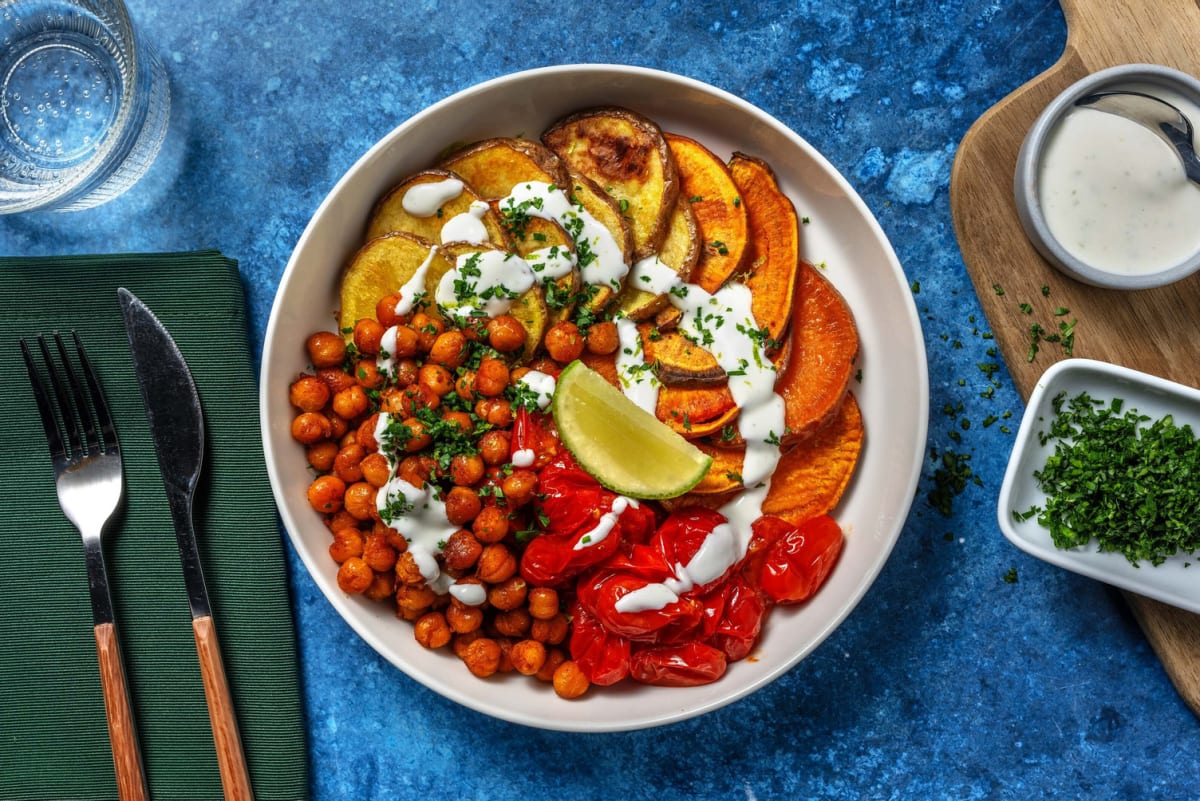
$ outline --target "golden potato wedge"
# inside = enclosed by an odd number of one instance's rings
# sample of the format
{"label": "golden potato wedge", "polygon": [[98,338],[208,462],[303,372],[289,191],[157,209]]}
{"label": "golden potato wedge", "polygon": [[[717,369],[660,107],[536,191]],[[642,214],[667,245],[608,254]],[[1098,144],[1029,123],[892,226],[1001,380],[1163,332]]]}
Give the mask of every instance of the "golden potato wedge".
{"label": "golden potato wedge", "polygon": [[487,200],[496,200],[508,196],[514,186],[527,181],[543,182],[562,187],[567,185],[568,178],[565,166],[554,153],[536,141],[512,138],[493,138],[470,144],[448,155],[442,162],[441,167],[461,176],[479,196]]}
{"label": "golden potato wedge", "polygon": [[688,137],[667,133],[665,137],[677,167],[680,185],[680,196],[690,202],[695,212],[703,244],[692,282],[713,293],[742,268],[749,235],[749,223],[739,190],[725,164],[703,145]]}
{"label": "golden potato wedge", "polygon": [[[526,332],[526,342],[520,356],[520,361],[529,361],[540,346],[547,326],[548,316],[543,287],[536,283],[531,288],[520,295],[512,304],[507,313],[522,323]],[[460,257],[489,250],[497,251],[502,250],[492,245],[464,243],[446,243],[442,249],[448,258],[456,263]]]}
{"label": "golden potato wedge", "polygon": [[772,339],[780,339],[786,330],[791,316],[800,260],[800,232],[798,216],[790,199],[780,190],[772,168],[765,161],[736,151],[729,162],[729,170],[738,191],[748,219],[750,233],[745,264],[746,284],[752,293],[752,310],[757,324],[766,328]]}
{"label": "golden potato wedge", "polygon": [[408,233],[399,232],[384,235],[368,241],[352,258],[343,271],[340,284],[340,297],[339,326],[344,333],[360,319],[375,317],[376,305],[380,298],[395,293],[411,279],[426,262],[425,291],[430,296],[443,276],[453,268],[453,262],[439,250],[431,255],[435,247],[434,243]]}
{"label": "golden potato wedge", "polygon": [[[367,239],[373,239],[388,233],[406,232],[436,243],[443,242],[443,227],[457,215],[468,213],[472,203],[481,199],[461,178],[446,170],[431,169],[419,172],[407,178],[394,188],[376,204],[367,228]],[[418,186],[434,187],[450,181],[456,181],[463,184],[461,190],[438,205],[433,214],[421,214],[405,209],[405,199],[411,189]],[[496,210],[490,208],[479,218],[487,233],[488,241],[502,247],[507,247],[509,243]]]}
{"label": "golden potato wedge", "polygon": [[[688,282],[691,278],[700,254],[701,242],[695,214],[690,204],[682,197],[676,200],[676,207],[671,217],[669,230],[657,258],[675,272],[683,282]],[[632,281],[628,281],[615,302],[615,309],[634,321],[646,320],[664,310],[669,303],[669,297],[665,294],[657,294],[641,290]]]}
{"label": "golden potato wedge", "polygon": [[[509,226],[508,230],[513,246],[513,251],[526,258],[540,250],[555,247],[562,248],[575,253],[575,244],[569,233],[557,222],[536,217],[528,217],[517,227]],[[579,287],[579,271],[574,269],[571,273],[544,285],[544,294],[548,312],[548,325],[569,319],[576,304]]]}
{"label": "golden potato wedge", "polygon": [[603,191],[612,195],[629,221],[633,240],[633,257],[635,261],[658,252],[668,230],[679,188],[674,159],[658,125],[632,110],[616,107],[601,107],[572,114],[551,126],[542,136],[542,141],[574,171],[594,181]]}

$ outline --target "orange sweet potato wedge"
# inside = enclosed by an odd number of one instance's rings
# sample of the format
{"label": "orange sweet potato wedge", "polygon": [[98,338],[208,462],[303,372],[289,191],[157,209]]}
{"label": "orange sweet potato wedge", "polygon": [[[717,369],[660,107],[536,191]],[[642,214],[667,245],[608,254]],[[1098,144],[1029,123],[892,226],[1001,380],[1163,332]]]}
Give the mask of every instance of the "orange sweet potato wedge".
{"label": "orange sweet potato wedge", "polygon": [[670,386],[697,384],[709,385],[727,383],[727,376],[711,353],[692,342],[676,330],[664,331],[652,323],[647,322],[639,324],[643,350],[648,361],[654,364],[655,373],[663,384]]}
{"label": "orange sweet potato wedge", "polygon": [[731,276],[742,268],[750,232],[747,211],[741,200],[741,193],[726,165],[704,146],[692,139],[677,134],[665,133],[665,137],[672,153],[680,179],[680,196],[690,202],[695,213],[703,245],[691,280],[709,292],[714,292]]}
{"label": "orange sweet potato wedge", "polygon": [[729,163],[729,170],[740,196],[748,218],[750,235],[748,240],[745,270],[747,274],[746,284],[752,293],[752,309],[756,322],[767,329],[771,338],[780,339],[787,327],[791,315],[799,262],[800,236],[798,216],[790,199],[780,190],[772,168],[761,159],[735,152]]}
{"label": "orange sweet potato wedge", "polygon": [[847,393],[837,413],[826,427],[815,433],[811,439],[784,453],[773,475],[767,497],[763,505],[763,513],[780,517],[796,525],[818,515],[830,512],[837,506],[853,474],[864,443],[864,428],[860,408],[853,394]]}

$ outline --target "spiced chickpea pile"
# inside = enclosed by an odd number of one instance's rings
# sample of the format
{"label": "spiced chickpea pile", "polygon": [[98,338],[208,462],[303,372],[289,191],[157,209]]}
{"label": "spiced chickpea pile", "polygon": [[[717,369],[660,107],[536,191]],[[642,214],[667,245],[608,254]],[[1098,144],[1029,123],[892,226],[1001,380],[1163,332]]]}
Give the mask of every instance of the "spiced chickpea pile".
{"label": "spiced chickpea pile", "polygon": [[[296,410],[291,435],[306,447],[307,461],[316,475],[308,489],[308,500],[331,532],[330,555],[338,564],[337,581],[343,591],[394,605],[398,616],[413,623],[414,638],[427,648],[450,648],[477,677],[513,670],[552,683],[560,697],[576,697],[588,689],[588,679],[568,655],[569,622],[557,590],[529,586],[517,570],[524,541],[536,532],[537,465],[513,466],[513,422],[521,405],[529,400],[519,380],[533,368],[553,376],[587,349],[596,354],[612,353],[619,343],[613,322],[594,322],[584,333],[572,322],[558,322],[546,331],[539,358],[524,367],[516,364],[527,336],[519,320],[506,314],[454,328],[423,310],[408,316],[396,315],[397,295],[380,299],[375,317],[358,320],[348,341],[336,332],[315,332],[305,342],[312,369],[290,384],[290,400]],[[390,479],[394,474],[416,488],[432,484],[455,531],[441,545],[438,568],[458,585],[479,585],[476,604],[461,601],[468,593],[439,593],[430,587],[408,545],[413,533],[390,527],[376,504],[379,491]],[[376,439],[380,412],[402,423],[404,458],[392,466]],[[395,343],[383,350],[384,333],[395,325]]]}

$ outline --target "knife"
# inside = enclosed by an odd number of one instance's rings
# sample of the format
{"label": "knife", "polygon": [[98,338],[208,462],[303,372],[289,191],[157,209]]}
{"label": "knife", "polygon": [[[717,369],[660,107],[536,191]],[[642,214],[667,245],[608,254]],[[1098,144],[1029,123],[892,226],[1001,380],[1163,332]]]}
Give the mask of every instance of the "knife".
{"label": "knife", "polygon": [[193,622],[193,628],[225,801],[252,801],[253,795],[232,699],[223,664],[194,531],[192,511],[195,489],[202,469],[205,434],[199,397],[191,373],[174,340],[149,308],[125,288],[117,289],[135,372],[142,395],[174,525]]}

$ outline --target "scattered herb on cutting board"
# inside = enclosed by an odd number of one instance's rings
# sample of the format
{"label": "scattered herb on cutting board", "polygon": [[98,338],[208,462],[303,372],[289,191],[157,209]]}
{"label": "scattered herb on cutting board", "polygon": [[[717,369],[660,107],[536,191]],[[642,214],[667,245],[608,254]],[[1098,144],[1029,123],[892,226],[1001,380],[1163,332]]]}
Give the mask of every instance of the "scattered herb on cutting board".
{"label": "scattered herb on cutting board", "polygon": [[1094,538],[1102,552],[1120,552],[1136,567],[1146,560],[1156,566],[1177,553],[1194,554],[1200,547],[1200,445],[1189,425],[1177,425],[1170,414],[1154,420],[1132,408],[1125,410],[1122,398],[1104,402],[1082,392],[1069,400],[1065,391],[1052,400],[1054,417],[1048,430],[1039,434],[1042,445],[1055,440],[1055,450],[1033,476],[1047,496],[1046,506],[1013,513],[1019,521],[1036,516],[1039,524],[1048,529],[1056,547],[1064,549],[1085,545]]}

